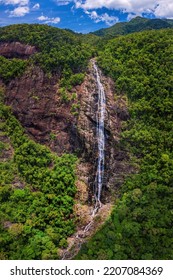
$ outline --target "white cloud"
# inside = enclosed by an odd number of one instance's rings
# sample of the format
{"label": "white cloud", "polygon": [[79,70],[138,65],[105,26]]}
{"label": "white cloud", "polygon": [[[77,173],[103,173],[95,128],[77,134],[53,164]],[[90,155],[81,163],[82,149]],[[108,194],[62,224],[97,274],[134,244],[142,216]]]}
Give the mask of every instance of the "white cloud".
{"label": "white cloud", "polygon": [[132,14],[141,15],[144,13],[153,13],[155,16],[160,17],[166,17],[168,18],[173,17],[173,0],[141,0],[143,1],[135,0],[84,0],[74,0],[76,9],[77,8],[81,8],[85,10],[93,10],[104,7],[108,9],[117,10],[121,10],[122,12],[126,12]]}
{"label": "white cloud", "polygon": [[29,0],[0,0],[0,4],[9,5],[18,6],[11,11],[9,10],[5,11],[8,13],[9,13],[9,17],[22,17],[29,13],[30,12],[29,5]]}
{"label": "white cloud", "polygon": [[29,0],[0,0],[0,4],[1,3],[5,5],[14,5],[25,6],[29,4]]}
{"label": "white cloud", "polygon": [[75,0],[76,6],[87,10],[90,9],[96,9],[106,7],[104,8],[120,10],[125,10],[128,12],[139,12],[150,9],[153,9],[159,0],[144,0],[142,1],[136,0],[94,0],[96,1],[90,0],[84,0],[86,1],[79,0]]}
{"label": "white cloud", "polygon": [[41,21],[44,21],[48,19],[48,17],[41,15],[43,16],[38,17],[37,19]]}
{"label": "white cloud", "polygon": [[118,17],[112,16],[110,16],[106,13],[99,15],[98,14],[96,11],[88,12],[90,11],[85,11],[86,15],[87,13],[91,19],[95,21],[94,22],[98,23],[99,22],[104,22],[108,25],[110,25],[114,24],[119,21]]}
{"label": "white cloud", "polygon": [[57,0],[55,1],[58,6],[62,6],[70,4],[72,2],[74,2],[74,0]]}
{"label": "white cloud", "polygon": [[10,17],[22,17],[29,13],[29,11],[30,11],[28,6],[23,6],[15,8],[13,11],[10,11]]}
{"label": "white cloud", "polygon": [[137,16],[136,14],[130,13],[129,13],[127,17],[128,22],[129,21]]}
{"label": "white cloud", "polygon": [[4,11],[9,14],[9,17],[22,17],[29,13],[29,12],[37,10],[40,8],[40,4],[38,3],[34,4],[33,7],[30,7],[30,0],[0,0],[0,4],[9,5],[17,6],[12,10],[8,10]]}
{"label": "white cloud", "polygon": [[38,10],[40,8],[40,4],[39,3],[35,4],[32,8],[34,10]]}
{"label": "white cloud", "polygon": [[160,4],[156,7],[155,11],[155,15],[158,17],[160,17],[173,18],[173,1],[171,0],[166,1],[168,0],[166,0],[162,1],[164,0],[160,0],[159,3]]}
{"label": "white cloud", "polygon": [[47,24],[50,23],[55,24],[59,23],[61,19],[59,17],[51,18],[50,18],[46,16],[43,15],[37,18],[39,21],[45,22],[43,23]]}

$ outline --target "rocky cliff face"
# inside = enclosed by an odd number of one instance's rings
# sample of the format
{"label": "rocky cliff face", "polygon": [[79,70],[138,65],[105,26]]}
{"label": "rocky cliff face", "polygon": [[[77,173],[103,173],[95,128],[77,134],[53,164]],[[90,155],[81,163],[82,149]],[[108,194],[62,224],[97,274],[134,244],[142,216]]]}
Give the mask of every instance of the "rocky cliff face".
{"label": "rocky cliff face", "polygon": [[22,44],[19,42],[13,42],[9,43],[1,42],[0,45],[0,55],[2,55],[8,58],[27,58],[32,55],[36,52],[36,48],[37,47],[33,46]]}
{"label": "rocky cliff face", "polygon": [[[130,168],[127,164],[128,159],[126,153],[120,148],[119,141],[120,141],[121,123],[128,119],[128,114],[126,101],[121,97],[116,96],[115,92],[116,92],[113,81],[109,78],[105,77],[100,71],[101,82],[103,84],[106,96],[106,105],[105,128],[106,139],[105,152],[105,172],[102,197],[103,202],[109,201],[109,195],[113,189],[119,187],[127,173],[131,172]],[[96,174],[98,153],[97,148],[96,127],[97,123],[96,116],[97,111],[98,91],[95,73],[91,63],[83,84],[77,89],[80,95],[80,100],[81,106],[79,116],[77,122],[77,126],[79,138],[82,140],[82,147],[83,157],[90,163],[88,180],[89,192],[89,201],[93,201],[93,190]]]}
{"label": "rocky cliff face", "polygon": [[71,128],[73,121],[74,117],[70,113],[70,104],[63,104],[60,99],[58,92],[58,77],[55,76],[50,78],[49,79],[39,67],[35,67],[27,70],[22,77],[16,79],[10,82],[6,88],[6,103],[12,107],[14,113],[20,121],[25,128],[27,133],[35,140],[40,143],[48,146],[54,151],[59,154],[62,154],[64,152],[72,152],[72,148],[70,144]]}
{"label": "rocky cliff face", "polygon": [[[79,186],[83,184],[85,191],[85,195],[84,202],[88,201],[93,202],[93,191],[97,162],[96,116],[98,95],[96,79],[92,64],[90,64],[84,81],[81,85],[73,88],[72,92],[76,92],[77,96],[77,100],[73,101],[63,102],[59,90],[59,77],[55,76],[47,77],[40,68],[36,67],[27,69],[23,76],[12,81],[6,86],[6,91],[5,98],[6,104],[11,106],[14,113],[25,128],[30,137],[37,141],[50,147],[55,152],[60,155],[65,152],[76,152],[81,160],[78,169]],[[102,201],[105,202],[110,200],[109,195],[112,189],[118,187],[122,182],[125,175],[131,171],[127,164],[128,159],[125,152],[119,146],[119,140],[121,128],[121,121],[128,119],[127,105],[123,97],[115,97],[115,90],[113,82],[108,78],[104,77],[100,71],[101,81],[105,89],[106,97],[106,112],[105,125],[106,143],[105,152],[106,156],[105,163],[105,174],[103,190]],[[77,114],[73,114],[71,108],[75,101],[80,105]]]}

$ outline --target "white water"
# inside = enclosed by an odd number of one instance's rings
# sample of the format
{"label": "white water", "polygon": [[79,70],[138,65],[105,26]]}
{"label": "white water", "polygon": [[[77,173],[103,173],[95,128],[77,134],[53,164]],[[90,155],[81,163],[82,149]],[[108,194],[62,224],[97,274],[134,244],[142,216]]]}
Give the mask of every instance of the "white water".
{"label": "white water", "polygon": [[101,207],[101,201],[100,201],[103,183],[104,172],[105,158],[105,135],[104,131],[105,119],[105,112],[106,100],[105,95],[104,88],[101,82],[100,75],[96,64],[94,60],[93,62],[93,66],[96,74],[96,78],[98,90],[98,100],[97,119],[97,130],[98,150],[98,160],[96,178],[95,195],[94,193],[96,202],[94,213]]}

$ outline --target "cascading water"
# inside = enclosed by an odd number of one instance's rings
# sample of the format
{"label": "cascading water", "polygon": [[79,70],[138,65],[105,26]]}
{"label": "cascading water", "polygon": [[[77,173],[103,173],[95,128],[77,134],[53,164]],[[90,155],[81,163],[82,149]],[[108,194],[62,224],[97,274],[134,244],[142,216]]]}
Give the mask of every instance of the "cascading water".
{"label": "cascading water", "polygon": [[105,95],[104,88],[101,82],[99,71],[95,62],[94,60],[93,62],[93,66],[95,71],[97,84],[98,90],[98,100],[97,119],[97,131],[98,151],[98,157],[97,170],[95,184],[95,188],[94,192],[96,203],[94,212],[98,210],[101,206],[101,201],[100,201],[103,183],[104,172],[105,158],[105,134],[104,130],[105,116],[105,112],[106,100]]}

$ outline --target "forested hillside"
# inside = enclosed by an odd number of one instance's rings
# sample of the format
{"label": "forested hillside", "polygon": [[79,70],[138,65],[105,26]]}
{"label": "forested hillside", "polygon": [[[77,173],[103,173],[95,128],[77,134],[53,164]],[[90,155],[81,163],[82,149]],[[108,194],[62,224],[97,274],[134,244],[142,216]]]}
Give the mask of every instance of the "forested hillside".
{"label": "forested hillside", "polygon": [[[110,200],[115,202],[112,213],[102,228],[87,242],[83,246],[76,259],[173,259],[173,251],[173,133],[173,28],[167,28],[172,22],[164,21],[165,27],[159,19],[156,25],[167,29],[159,30],[149,30],[119,37],[109,40],[90,34],[84,35],[44,25],[17,25],[0,28],[0,50],[4,49],[0,58],[0,182],[0,259],[59,259],[59,250],[68,247],[67,238],[73,234],[78,226],[79,217],[74,212],[75,197],[77,186],[76,166],[79,160],[84,164],[78,172],[78,176],[84,176],[83,182],[79,184],[82,195],[91,192],[92,184],[84,177],[88,165],[94,165],[93,154],[98,155],[90,148],[97,146],[94,141],[96,126],[96,116],[92,117],[96,107],[97,97],[89,98],[90,91],[96,97],[96,76],[91,68],[90,58],[94,58],[105,76],[101,80],[109,91],[106,95],[108,120],[110,115],[112,126],[105,123],[105,132],[107,143],[111,150],[117,152],[112,157],[119,163],[115,166],[118,176],[123,170],[125,179],[112,182],[117,187],[112,190],[104,189],[104,203]],[[129,23],[134,31],[142,30],[146,23],[149,29],[151,22],[137,18]],[[91,98],[93,109],[87,108],[87,102]],[[129,165],[133,166],[131,174],[127,176]],[[141,24],[140,29],[136,29],[136,21]],[[92,203],[87,196],[84,203]],[[106,76],[111,86],[106,86]],[[39,110],[44,105],[45,114]],[[15,49],[11,50],[11,43],[15,44]],[[89,133],[88,127],[93,129],[93,134]],[[32,84],[27,91],[25,85]],[[108,174],[112,167],[105,169]],[[114,101],[112,97],[111,91],[114,91]],[[31,115],[25,109],[33,111]],[[117,35],[111,31],[111,36]],[[20,110],[21,102],[23,106]]]}
{"label": "forested hillside", "polygon": [[167,28],[172,28],[173,26],[173,20],[161,19],[153,19],[143,18],[138,16],[134,18],[128,22],[119,22],[114,25],[110,27],[101,29],[97,31],[93,32],[93,34],[98,35],[96,36],[103,37],[109,39],[113,38],[120,35],[126,35],[131,33],[138,32],[146,30],[160,29]]}
{"label": "forested hillside", "polygon": [[[88,44],[84,43],[80,36],[78,36],[73,33],[69,31],[51,27],[46,25],[40,25],[18,24],[0,28],[0,42],[19,42],[30,45],[36,47],[37,51],[28,62],[28,64],[36,64],[40,66],[44,71],[50,74],[52,73],[56,73],[60,76],[69,76],[73,73],[85,72],[88,61],[95,49]],[[3,68],[1,68],[0,77],[5,78],[5,80],[12,78],[24,70],[24,66],[26,66],[26,62],[16,61],[9,61],[1,57]],[[7,63],[7,72],[4,68]],[[13,64],[17,65],[15,68]],[[18,69],[16,72],[16,67]]]}
{"label": "forested hillside", "polygon": [[[78,159],[73,155],[65,154],[61,157],[59,157],[44,146],[38,144],[32,140],[26,135],[25,131],[12,113],[10,108],[4,105],[6,97],[5,94],[5,87],[15,78],[20,78],[27,69],[31,69],[36,66],[41,68],[48,78],[55,74],[61,82],[62,97],[63,103],[67,102],[66,88],[82,82],[88,61],[91,56],[92,50],[77,37],[70,32],[47,26],[31,25],[25,24],[0,28],[0,35],[1,51],[4,47],[8,51],[8,45],[12,42],[19,42],[27,45],[35,46],[37,51],[27,59],[22,59],[20,52],[20,46],[16,45],[16,50],[11,52],[10,57],[0,56],[0,78],[2,82],[0,88],[0,157],[1,161],[0,166],[1,175],[0,198],[1,203],[0,210],[0,259],[56,259],[59,257],[58,248],[65,248],[67,245],[67,237],[74,233],[75,227],[75,218],[73,213],[74,197],[76,192],[75,179],[75,166]],[[54,141],[55,135],[50,133],[50,141]],[[7,42],[7,46],[3,47]]]}
{"label": "forested hillside", "polygon": [[105,73],[113,78],[115,82],[116,90],[117,95],[127,95],[128,99],[130,115],[130,120],[124,123],[121,141],[121,145],[125,146],[127,150],[135,156],[134,160],[139,171],[136,175],[129,176],[120,190],[119,196],[111,216],[102,229],[84,246],[77,258],[84,259],[173,259],[173,243],[172,239],[173,231],[173,180],[173,105],[173,67],[172,63],[173,55],[173,30],[164,30],[162,31],[152,31],[126,36],[110,41],[105,47],[104,51],[100,52],[98,60],[100,65]]}
{"label": "forested hillside", "polygon": [[67,246],[66,238],[74,232],[73,199],[76,191],[75,182],[75,168],[76,158],[71,155],[66,155],[59,157],[51,153],[49,149],[36,143],[28,138],[24,133],[23,129],[11,112],[9,108],[2,104],[3,92],[1,88],[0,119],[0,157],[1,161],[0,166],[1,175],[0,200],[1,204],[0,211],[0,232],[1,236],[0,243],[0,259],[58,259],[58,253],[57,248]]}

